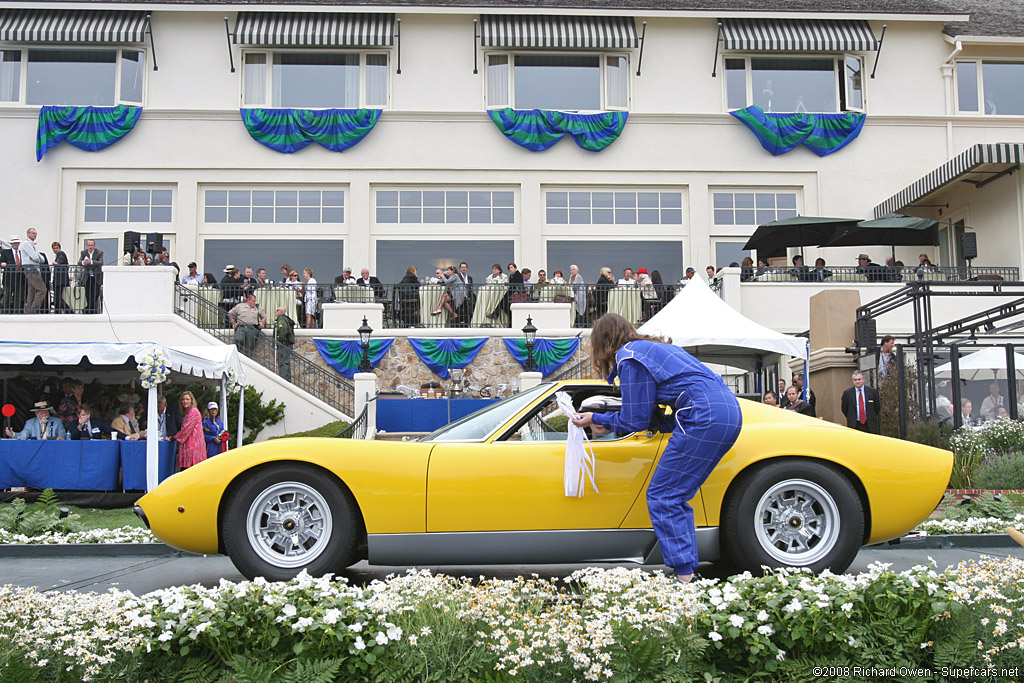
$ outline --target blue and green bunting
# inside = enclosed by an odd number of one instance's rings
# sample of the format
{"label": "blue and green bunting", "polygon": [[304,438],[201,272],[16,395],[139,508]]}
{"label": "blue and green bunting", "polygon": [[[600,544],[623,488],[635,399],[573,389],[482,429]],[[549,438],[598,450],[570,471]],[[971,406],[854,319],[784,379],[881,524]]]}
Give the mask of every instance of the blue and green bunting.
{"label": "blue and green bunting", "polygon": [[134,129],[143,108],[120,105],[113,107],[41,106],[38,122],[36,148],[37,162],[51,148],[66,140],[70,144],[85,151],[97,151],[107,148],[120,140]]}
{"label": "blue and green bunting", "polygon": [[591,114],[581,114],[542,110],[517,110],[506,108],[489,112],[489,116],[501,132],[511,141],[531,151],[543,151],[549,149],[566,135],[571,135],[578,146],[589,151],[601,151],[613,143],[622,132],[628,116],[627,112],[603,112]]}
{"label": "blue and green bunting", "polygon": [[801,144],[820,156],[826,156],[843,148],[858,136],[864,124],[866,116],[862,113],[823,114],[801,113],[766,113],[756,105],[730,112],[753,132],[765,150],[776,156],[786,153]]}
{"label": "blue and green bunting", "polygon": [[[316,346],[325,361],[341,375],[350,379],[354,377],[362,360],[363,353],[359,340],[340,340],[314,339]],[[371,339],[369,345],[369,358],[371,365],[375,368],[393,344],[395,339]]]}
{"label": "blue and green bunting", "polygon": [[[577,352],[580,342],[579,337],[556,339],[536,338],[533,353],[537,369],[545,378],[551,375]],[[528,355],[525,338],[514,339],[506,338],[503,340],[510,355],[525,369]]]}
{"label": "blue and green bunting", "polygon": [[245,127],[253,139],[275,151],[283,153],[294,153],[315,142],[330,150],[339,152],[349,149],[364,139],[380,119],[381,109],[338,109],[318,110],[245,108],[240,110]]}
{"label": "blue and green bunting", "polygon": [[422,362],[435,374],[444,379],[450,379],[450,369],[460,369],[466,367],[476,356],[487,341],[487,338],[468,338],[462,339],[452,338],[426,339],[408,338],[413,349]]}

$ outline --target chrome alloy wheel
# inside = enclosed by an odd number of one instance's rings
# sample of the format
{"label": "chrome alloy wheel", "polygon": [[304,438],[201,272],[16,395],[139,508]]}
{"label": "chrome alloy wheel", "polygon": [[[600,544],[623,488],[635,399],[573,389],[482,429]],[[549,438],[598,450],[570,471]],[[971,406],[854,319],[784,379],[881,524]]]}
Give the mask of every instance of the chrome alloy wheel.
{"label": "chrome alloy wheel", "polygon": [[290,481],[274,484],[258,494],[249,509],[246,520],[247,537],[251,548],[261,559],[272,565],[283,568],[291,568],[307,565],[323,553],[332,534],[333,521],[329,505],[321,493],[311,486],[301,482]]}
{"label": "chrome alloy wheel", "polygon": [[802,479],[790,479],[779,482],[768,489],[760,499],[756,507],[755,534],[762,548],[775,560],[789,566],[801,566],[813,564],[831,552],[838,540],[840,521],[838,507],[831,494],[816,483]]}

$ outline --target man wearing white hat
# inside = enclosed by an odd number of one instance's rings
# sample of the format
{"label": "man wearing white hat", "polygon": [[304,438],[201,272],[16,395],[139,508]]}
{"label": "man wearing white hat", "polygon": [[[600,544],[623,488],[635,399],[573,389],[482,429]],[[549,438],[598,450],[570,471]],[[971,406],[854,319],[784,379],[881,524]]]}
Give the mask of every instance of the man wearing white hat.
{"label": "man wearing white hat", "polygon": [[21,238],[17,234],[10,237],[10,247],[6,249],[0,249],[0,267],[3,271],[3,313],[22,313],[24,309],[26,290],[25,277],[20,249]]}
{"label": "man wearing white hat", "polygon": [[47,288],[43,278],[43,266],[48,266],[48,261],[44,254],[40,253],[35,243],[38,234],[36,227],[29,227],[26,232],[26,239],[20,244],[20,253],[25,272],[27,287],[25,306],[26,313],[35,313],[47,308]]}
{"label": "man wearing white hat", "polygon": [[45,400],[34,404],[33,411],[36,416],[27,420],[22,431],[15,433],[9,427],[5,428],[5,433],[8,438],[15,438],[21,440],[31,439],[46,440],[64,440],[67,435],[61,420],[52,415],[52,409]]}

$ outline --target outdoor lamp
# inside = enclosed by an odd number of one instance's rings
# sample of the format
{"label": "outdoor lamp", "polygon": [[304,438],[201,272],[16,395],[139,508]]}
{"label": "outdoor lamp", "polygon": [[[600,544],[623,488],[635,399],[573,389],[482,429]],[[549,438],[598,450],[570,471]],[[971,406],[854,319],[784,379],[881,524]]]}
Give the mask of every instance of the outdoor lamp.
{"label": "outdoor lamp", "polygon": [[371,335],[373,330],[368,324],[368,319],[364,316],[361,326],[357,329],[360,339],[360,344],[363,353],[361,362],[358,368],[359,372],[364,373],[372,372],[373,369],[369,359],[369,344]]}
{"label": "outdoor lamp", "polygon": [[528,373],[536,370],[536,364],[534,359],[533,352],[536,337],[537,329],[532,322],[532,316],[528,316],[526,324],[522,330],[524,334],[527,351],[527,360],[525,369]]}

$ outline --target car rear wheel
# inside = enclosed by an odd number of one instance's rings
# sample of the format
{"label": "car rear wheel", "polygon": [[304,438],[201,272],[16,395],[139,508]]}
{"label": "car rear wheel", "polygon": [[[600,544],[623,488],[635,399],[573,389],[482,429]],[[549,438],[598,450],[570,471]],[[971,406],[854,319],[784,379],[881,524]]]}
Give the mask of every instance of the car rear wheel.
{"label": "car rear wheel", "polygon": [[817,462],[787,459],[774,461],[742,475],[731,489],[722,511],[722,554],[739,569],[759,573],[762,567],[806,567],[817,573],[827,568],[839,574],[851,564],[858,551],[864,535],[864,513],[860,498],[847,478],[829,466]]}
{"label": "car rear wheel", "polygon": [[314,576],[341,570],[350,563],[359,529],[355,505],[348,493],[327,475],[314,469],[297,465],[282,465],[261,470],[247,477],[234,492],[227,504],[221,527],[225,550],[239,571],[250,579],[260,575],[269,580],[289,580],[304,570]]}

